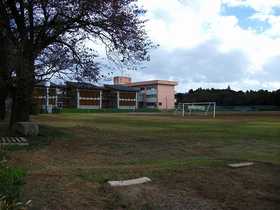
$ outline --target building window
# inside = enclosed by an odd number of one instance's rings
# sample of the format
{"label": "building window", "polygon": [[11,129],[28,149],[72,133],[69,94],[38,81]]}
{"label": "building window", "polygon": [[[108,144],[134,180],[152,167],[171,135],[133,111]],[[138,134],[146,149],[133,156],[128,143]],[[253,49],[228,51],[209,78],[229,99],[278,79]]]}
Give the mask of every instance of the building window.
{"label": "building window", "polygon": [[150,90],[156,90],[156,87],[152,86],[149,86],[145,89]]}
{"label": "building window", "polygon": [[162,104],[163,103],[159,102],[159,106],[162,106]]}
{"label": "building window", "polygon": [[145,97],[150,98],[156,98],[158,96],[155,94],[150,94],[152,95],[148,95]]}

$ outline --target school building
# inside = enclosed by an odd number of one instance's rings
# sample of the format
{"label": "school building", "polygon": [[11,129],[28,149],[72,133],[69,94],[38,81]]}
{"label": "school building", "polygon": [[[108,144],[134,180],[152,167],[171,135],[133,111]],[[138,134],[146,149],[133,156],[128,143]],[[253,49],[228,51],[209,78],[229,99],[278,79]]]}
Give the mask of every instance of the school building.
{"label": "school building", "polygon": [[138,104],[139,108],[147,108],[170,109],[174,109],[175,103],[175,87],[177,84],[177,82],[164,80],[155,80],[149,81],[135,82],[131,82],[131,78],[127,77],[115,77],[114,80],[114,84],[122,85],[139,89],[138,96]]}
{"label": "school building", "polygon": [[41,108],[50,112],[54,107],[65,108],[92,109],[101,109],[105,108],[112,109],[131,109],[135,110],[139,108],[155,108],[165,110],[174,109],[175,103],[175,87],[177,83],[173,81],[158,80],[138,82],[132,82],[130,77],[115,77],[112,85],[106,84],[102,86],[97,86],[92,84],[79,82],[66,82],[65,85],[59,85],[51,83],[48,85],[38,85],[34,88],[33,97],[34,101],[41,106]]}

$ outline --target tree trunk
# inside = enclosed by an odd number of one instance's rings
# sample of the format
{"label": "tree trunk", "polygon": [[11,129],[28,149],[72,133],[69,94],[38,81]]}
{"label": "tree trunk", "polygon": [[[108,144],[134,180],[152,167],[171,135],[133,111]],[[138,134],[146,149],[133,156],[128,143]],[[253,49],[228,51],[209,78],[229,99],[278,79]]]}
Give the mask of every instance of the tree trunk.
{"label": "tree trunk", "polygon": [[0,100],[0,120],[4,120],[6,115],[6,106],[5,104],[7,96],[6,92],[7,90],[1,87]]}
{"label": "tree trunk", "polygon": [[8,52],[7,41],[4,36],[2,32],[0,32],[0,120],[4,120],[5,119],[6,111],[5,103],[8,93],[8,82],[9,78],[8,62]]}
{"label": "tree trunk", "polygon": [[25,52],[24,56],[20,57],[19,60],[20,64],[17,69],[16,72],[17,73],[15,86],[12,95],[13,95],[13,99],[12,112],[10,120],[10,124],[11,128],[16,122],[19,122],[30,121],[30,114],[32,99],[32,95],[34,84],[34,59],[30,56],[25,56],[29,54]]}

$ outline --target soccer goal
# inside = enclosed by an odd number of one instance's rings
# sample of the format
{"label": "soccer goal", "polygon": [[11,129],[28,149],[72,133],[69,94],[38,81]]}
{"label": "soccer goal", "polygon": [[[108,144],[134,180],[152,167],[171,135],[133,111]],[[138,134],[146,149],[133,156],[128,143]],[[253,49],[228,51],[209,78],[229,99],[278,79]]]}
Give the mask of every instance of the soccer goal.
{"label": "soccer goal", "polygon": [[180,114],[183,116],[200,115],[206,115],[204,116],[211,115],[214,119],[216,116],[216,102],[194,102],[192,103],[179,103],[176,108],[175,113]]}

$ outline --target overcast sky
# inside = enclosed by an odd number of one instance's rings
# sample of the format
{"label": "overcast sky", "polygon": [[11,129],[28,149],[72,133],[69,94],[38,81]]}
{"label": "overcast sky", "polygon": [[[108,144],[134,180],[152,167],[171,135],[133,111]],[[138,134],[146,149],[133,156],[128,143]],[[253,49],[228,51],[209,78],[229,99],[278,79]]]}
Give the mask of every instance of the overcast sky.
{"label": "overcast sky", "polygon": [[[145,68],[136,72],[125,72],[124,74],[132,77],[134,81],[154,79],[165,79],[178,81],[177,91],[185,91],[191,88],[205,87],[210,88],[223,88],[229,85],[234,89],[280,89],[280,0],[140,0],[138,3],[148,10],[146,16],[149,20],[147,24],[147,30],[152,40],[161,46],[151,52],[151,61],[145,65]],[[121,73],[116,71],[116,75]]]}

